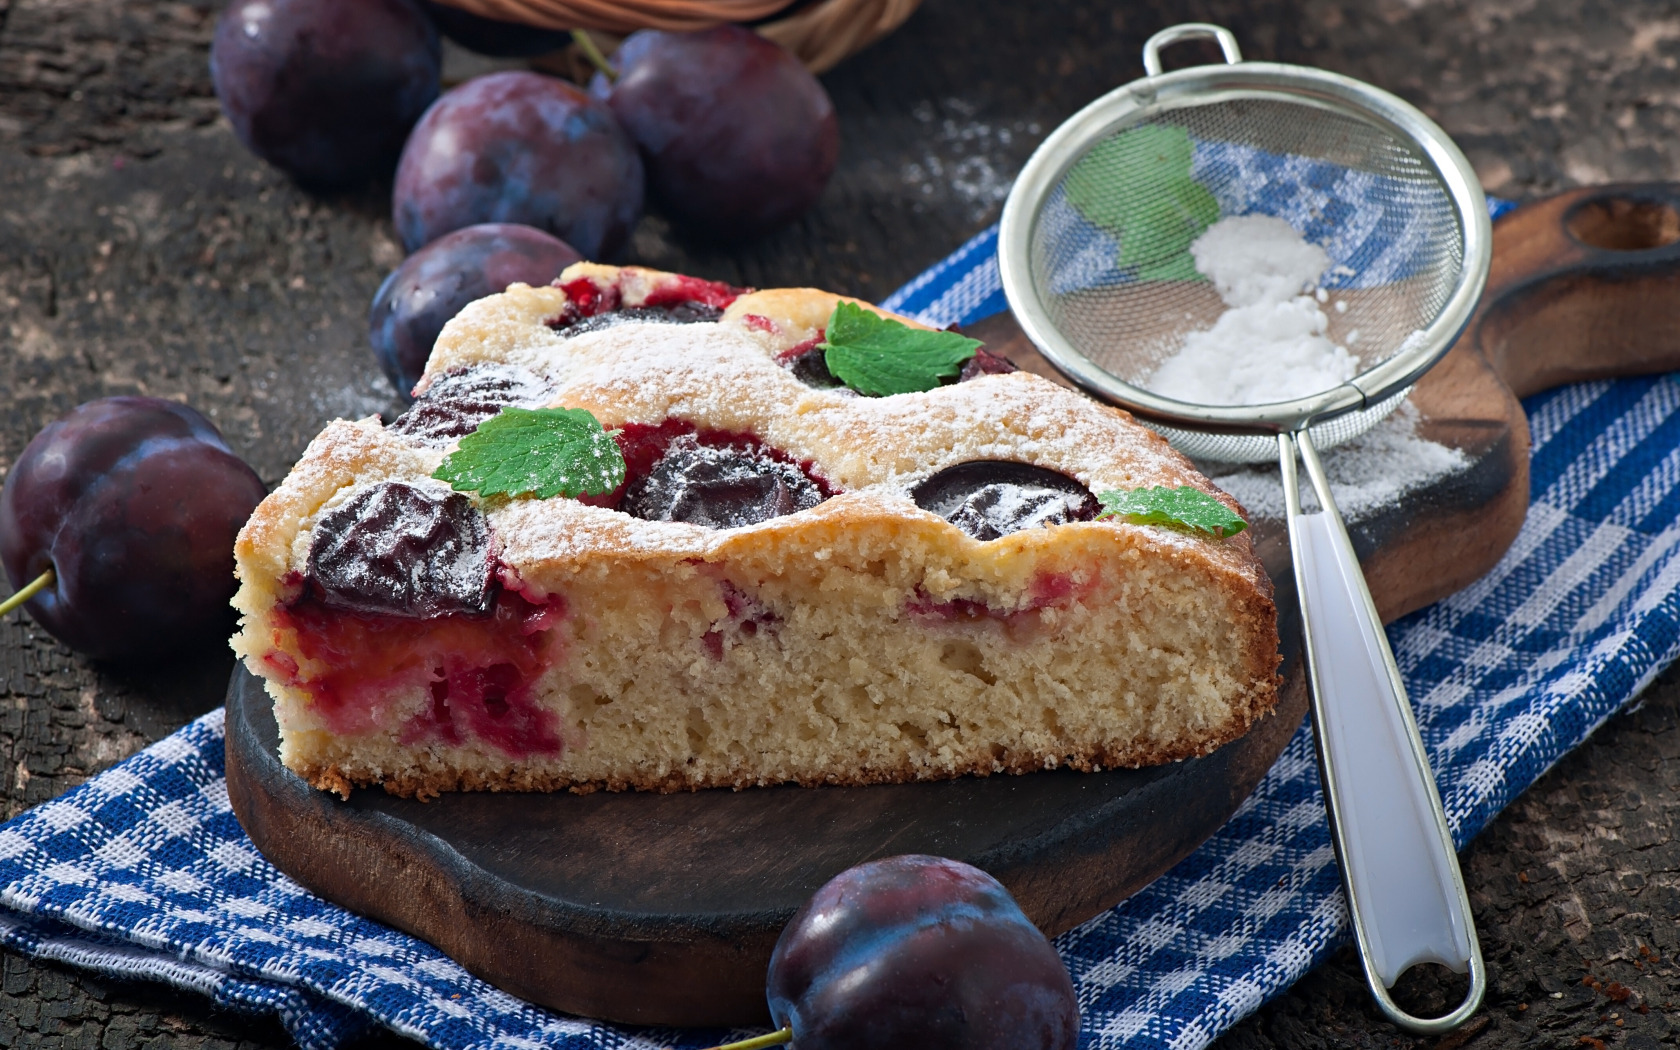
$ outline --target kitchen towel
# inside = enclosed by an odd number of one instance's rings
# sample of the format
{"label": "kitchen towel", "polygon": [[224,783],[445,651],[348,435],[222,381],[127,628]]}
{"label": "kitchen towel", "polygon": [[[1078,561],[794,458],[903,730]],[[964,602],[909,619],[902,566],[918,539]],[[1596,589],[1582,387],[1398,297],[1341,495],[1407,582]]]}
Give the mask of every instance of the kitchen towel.
{"label": "kitchen towel", "polygon": [[[203,992],[231,1008],[275,1013],[305,1048],[326,1050],[378,1023],[442,1050],[539,1047],[601,1048],[711,1045],[731,1032],[634,1029],[557,1016],[485,985],[426,944],[316,898],[261,859],[231,813],[224,778],[222,713],[218,710],[56,799],[0,826],[0,941],[20,952],[113,974],[156,979]],[[1532,432],[1532,505],[1516,544],[1483,580],[1389,628],[1458,842],[1462,845],[1549,766],[1631,699],[1680,653],[1680,377],[1660,376],[1567,386],[1527,400]],[[1273,769],[1223,829],[1156,883],[1056,941],[1079,989],[1083,1047],[1200,1047],[1320,962],[1349,935],[1308,727],[1303,725]],[[1002,308],[992,229],[890,297],[886,304],[939,325],[976,320]]]}

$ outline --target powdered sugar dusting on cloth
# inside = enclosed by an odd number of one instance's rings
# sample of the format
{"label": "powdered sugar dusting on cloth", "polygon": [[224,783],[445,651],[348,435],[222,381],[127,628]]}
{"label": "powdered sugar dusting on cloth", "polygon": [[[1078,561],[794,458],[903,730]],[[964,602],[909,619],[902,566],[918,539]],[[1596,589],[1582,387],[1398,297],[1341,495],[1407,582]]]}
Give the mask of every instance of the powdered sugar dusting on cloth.
{"label": "powdered sugar dusting on cloth", "polygon": [[1311,293],[1331,261],[1325,249],[1308,243],[1287,221],[1262,214],[1227,217],[1211,225],[1189,248],[1199,271],[1213,282],[1228,310],[1207,330],[1189,333],[1181,350],[1164,360],[1142,385],[1155,393],[1187,402],[1215,405],[1253,405],[1290,400],[1326,391],[1357,375],[1358,359],[1324,336],[1330,322]]}
{"label": "powdered sugar dusting on cloth", "polygon": [[[1469,460],[1463,451],[1426,439],[1417,432],[1422,415],[1408,399],[1399,409],[1367,432],[1322,454],[1340,512],[1351,524],[1398,502],[1402,497],[1468,465]],[[1253,516],[1282,520],[1285,514],[1284,499],[1277,466],[1241,467],[1222,474],[1209,470],[1211,480],[1237,498]]]}

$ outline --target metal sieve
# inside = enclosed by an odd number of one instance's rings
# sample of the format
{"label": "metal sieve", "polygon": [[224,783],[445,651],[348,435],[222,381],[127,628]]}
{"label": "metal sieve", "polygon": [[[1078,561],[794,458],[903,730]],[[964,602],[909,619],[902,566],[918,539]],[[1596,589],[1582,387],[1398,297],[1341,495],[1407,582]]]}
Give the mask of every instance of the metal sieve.
{"label": "metal sieve", "polygon": [[[999,267],[1009,304],[1026,334],[1052,364],[1089,393],[1130,410],[1193,458],[1231,462],[1280,461],[1327,809],[1368,983],[1384,1014],[1412,1032],[1445,1032],[1466,1020],[1482,1001],[1486,975],[1451,838],[1406,693],[1316,451],[1367,430],[1399,405],[1414,382],[1445,353],[1473,313],[1490,268],[1491,227],[1483,194],[1469,164],[1441,129],[1408,103],[1369,85],[1323,70],[1242,60],[1235,37],[1223,28],[1199,23],[1174,26],[1144,45],[1145,76],[1093,102],[1052,133],[1023,168],[1004,207],[999,234]],[[1347,381],[1293,400],[1255,405],[1208,405],[1175,400],[1147,390],[1150,374],[1192,332],[1210,327],[1227,307],[1195,269],[1187,246],[1216,218],[1245,213],[1279,217],[1329,254],[1333,264],[1320,280],[1328,337],[1357,357],[1357,374]],[[1406,969],[1419,962],[1439,962],[1471,977],[1466,1001],[1443,1018],[1417,1018],[1398,1007],[1388,991]],[[1163,73],[1158,52],[1170,43],[1196,36],[1217,39],[1227,62]],[[1302,511],[1297,456],[1317,497],[1317,512]]]}

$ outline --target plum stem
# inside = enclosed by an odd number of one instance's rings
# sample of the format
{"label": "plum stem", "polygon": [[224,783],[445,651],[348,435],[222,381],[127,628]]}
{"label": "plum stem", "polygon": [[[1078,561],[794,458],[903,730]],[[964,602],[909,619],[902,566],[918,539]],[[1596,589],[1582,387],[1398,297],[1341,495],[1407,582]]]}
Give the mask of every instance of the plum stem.
{"label": "plum stem", "polygon": [[579,29],[570,30],[571,37],[590,64],[605,76],[609,83],[615,83],[618,75],[612,68],[604,55],[586,31]]}
{"label": "plum stem", "polygon": [[0,602],[0,616],[3,616],[20,607],[31,598],[54,583],[55,577],[53,568],[48,568],[43,573],[9,597]]}
{"label": "plum stem", "polygon": [[764,1048],[788,1043],[792,1038],[792,1026],[787,1026],[767,1034],[714,1047],[710,1050],[760,1050]]}

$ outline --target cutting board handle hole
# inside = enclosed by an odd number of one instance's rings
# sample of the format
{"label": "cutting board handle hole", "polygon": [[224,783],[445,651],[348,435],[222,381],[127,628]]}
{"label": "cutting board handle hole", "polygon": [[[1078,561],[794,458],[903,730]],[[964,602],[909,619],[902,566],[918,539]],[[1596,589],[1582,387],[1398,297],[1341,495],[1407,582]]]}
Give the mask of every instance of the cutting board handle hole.
{"label": "cutting board handle hole", "polygon": [[1568,212],[1564,221],[1569,234],[1582,244],[1610,251],[1644,251],[1665,247],[1680,240],[1680,213],[1670,201],[1611,194],[1584,199]]}

